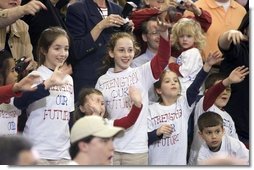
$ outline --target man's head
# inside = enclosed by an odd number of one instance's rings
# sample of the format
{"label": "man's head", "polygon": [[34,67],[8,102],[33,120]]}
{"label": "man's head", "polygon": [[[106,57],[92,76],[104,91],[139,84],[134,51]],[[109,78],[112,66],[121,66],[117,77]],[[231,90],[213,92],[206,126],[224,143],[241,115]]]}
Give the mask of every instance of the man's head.
{"label": "man's head", "polygon": [[152,17],[148,20],[143,22],[141,27],[142,33],[142,37],[143,41],[147,43],[147,46],[149,50],[155,53],[157,52],[159,45],[160,36],[160,32],[158,32],[158,30],[157,17],[155,16],[153,17]]}
{"label": "man's head", "polygon": [[76,160],[79,164],[94,165],[107,165],[111,164],[112,159],[114,150],[113,145],[113,138],[117,135],[123,132],[123,128],[113,126],[108,124],[104,118],[94,115],[90,115],[92,116],[87,116],[79,119],[73,126],[71,130],[71,135],[70,139],[71,141],[70,154],[72,159]]}
{"label": "man's head", "polygon": [[33,150],[32,145],[27,139],[22,136],[17,135],[15,136],[0,136],[0,165],[35,165],[38,159],[38,154]]}
{"label": "man's head", "polygon": [[222,117],[218,114],[214,112],[208,111],[199,116],[198,121],[199,134],[203,139],[211,150],[213,151],[217,151],[220,147],[223,135],[224,135],[223,121]]}

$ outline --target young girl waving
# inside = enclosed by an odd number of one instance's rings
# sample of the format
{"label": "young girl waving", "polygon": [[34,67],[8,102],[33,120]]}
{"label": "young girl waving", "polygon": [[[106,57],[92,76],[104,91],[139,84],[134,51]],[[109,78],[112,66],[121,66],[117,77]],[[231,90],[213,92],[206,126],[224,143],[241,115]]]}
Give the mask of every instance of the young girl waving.
{"label": "young girl waving", "polygon": [[188,88],[185,95],[180,95],[181,91],[181,84],[176,73],[166,70],[161,74],[159,81],[155,83],[155,89],[159,97],[159,102],[153,104],[149,106],[148,127],[149,156],[149,165],[186,165],[187,151],[187,140],[188,120],[191,113],[194,107],[194,103],[199,92],[199,89],[207,75],[213,64],[214,64],[221,60],[221,56],[216,53],[211,54],[213,55],[209,55],[203,67],[199,72],[193,83]]}
{"label": "young girl waving", "polygon": [[80,91],[74,114],[74,123],[79,119],[82,117],[92,115],[97,115],[105,118],[111,125],[116,126],[122,127],[126,129],[127,129],[133,125],[136,121],[142,109],[142,100],[140,90],[134,87],[130,87],[129,89],[129,93],[131,100],[133,104],[129,114],[126,116],[118,119],[112,120],[108,120],[107,117],[108,115],[106,111],[106,108],[104,100],[103,95],[98,89],[92,88],[84,88]]}
{"label": "young girl waving", "polygon": [[[68,151],[70,144],[69,122],[70,116],[70,112],[74,111],[74,102],[73,81],[71,75],[67,75],[63,78],[64,84],[49,88],[49,95],[32,103],[27,107],[26,112],[28,115],[28,119],[25,126],[23,134],[31,140],[38,151],[41,159],[38,164],[48,165],[65,164],[69,162],[70,158]],[[62,65],[67,59],[69,52],[69,38],[67,34],[63,29],[56,27],[52,27],[43,31],[38,42],[39,68],[34,72],[38,73],[44,81],[53,75],[54,69],[58,69],[58,64]],[[20,100],[15,103],[18,105],[22,105]],[[29,96],[26,96],[26,100],[29,100]]]}
{"label": "young girl waving", "polygon": [[109,115],[109,119],[118,119],[126,116],[129,112],[132,105],[128,92],[129,86],[135,86],[141,90],[143,107],[139,116],[135,124],[131,128],[127,129],[124,136],[114,140],[115,148],[114,165],[147,165],[148,163],[147,126],[148,102],[148,91],[154,82],[158,79],[160,74],[167,65],[170,54],[170,43],[168,39],[168,35],[167,28],[163,22],[159,21],[159,25],[162,30],[160,32],[160,43],[158,52],[152,60],[152,61],[145,64],[139,67],[131,68],[130,65],[138,49],[135,41],[133,35],[123,32],[114,34],[108,44],[108,54],[107,58],[108,60],[107,72],[98,79],[96,87],[98,89],[102,92],[105,99],[106,107]]}

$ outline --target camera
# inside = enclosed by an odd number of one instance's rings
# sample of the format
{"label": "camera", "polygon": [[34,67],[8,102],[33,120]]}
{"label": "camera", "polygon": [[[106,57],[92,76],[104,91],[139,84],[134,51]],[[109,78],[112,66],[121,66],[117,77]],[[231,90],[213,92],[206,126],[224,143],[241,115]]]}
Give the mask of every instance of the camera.
{"label": "camera", "polygon": [[21,74],[26,68],[29,64],[29,62],[25,62],[26,57],[24,57],[20,58],[20,59],[16,61],[15,70],[18,74]]}
{"label": "camera", "polygon": [[130,16],[130,15],[133,10],[133,8],[137,8],[137,5],[133,2],[126,2],[125,6],[124,7],[122,12],[122,16],[125,20],[125,24],[121,25],[123,26],[118,27],[114,27],[114,31],[117,32],[130,32],[132,31],[132,27],[127,24],[129,23],[128,20],[129,22],[128,16]]}

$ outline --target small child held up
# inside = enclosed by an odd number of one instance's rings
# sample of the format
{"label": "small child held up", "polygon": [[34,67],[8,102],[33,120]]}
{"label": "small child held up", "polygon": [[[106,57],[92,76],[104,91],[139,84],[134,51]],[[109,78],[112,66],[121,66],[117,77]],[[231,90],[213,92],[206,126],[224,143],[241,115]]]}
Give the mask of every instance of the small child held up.
{"label": "small child held up", "polygon": [[164,70],[159,80],[154,85],[155,90],[159,97],[159,102],[153,104],[149,106],[148,125],[148,133],[149,155],[149,165],[187,165],[187,135],[188,123],[189,117],[194,107],[194,104],[199,92],[199,90],[212,66],[222,60],[221,56],[214,52],[213,55],[209,55],[203,67],[199,72],[193,82],[188,88],[185,95],[180,95],[181,91],[181,84],[176,73],[172,71],[168,70]]}
{"label": "small child held up", "polygon": [[176,72],[179,77],[179,81],[180,79],[182,89],[181,94],[185,94],[187,89],[194,80],[197,74],[203,66],[203,62],[201,52],[205,44],[205,37],[202,32],[202,30],[200,24],[196,21],[192,19],[186,18],[182,18],[172,26],[172,45],[179,51],[181,51],[181,54],[176,59],[172,57],[170,58],[168,66],[170,70]]}
{"label": "small child held up", "polygon": [[107,115],[105,103],[103,96],[103,94],[98,90],[94,88],[84,88],[80,91],[74,114],[74,123],[79,119],[82,117],[92,115],[97,115],[102,117],[106,119],[111,125],[125,128],[126,129],[132,126],[136,121],[142,109],[142,99],[140,91],[136,88],[132,86],[130,86],[129,90],[129,94],[132,102],[133,102],[132,108],[127,116],[117,119],[113,120],[109,120],[107,119]]}
{"label": "small child held up", "polygon": [[247,67],[241,66],[236,68],[232,71],[228,77],[226,77],[220,73],[214,73],[210,75],[205,82],[205,93],[203,97],[197,102],[194,114],[194,131],[193,140],[190,151],[189,164],[192,165],[196,165],[197,160],[197,155],[202,142],[198,134],[198,127],[197,123],[198,117],[207,111],[211,111],[219,114],[223,119],[223,123],[226,134],[234,138],[238,139],[234,122],[229,113],[228,113],[223,109],[228,102],[231,95],[231,90],[230,85],[235,83],[239,83],[243,81],[245,77],[249,72]]}
{"label": "small child held up", "polygon": [[249,151],[243,143],[239,140],[228,135],[223,131],[225,131],[224,126],[224,122],[221,116],[218,114],[214,112],[208,111],[199,116],[198,121],[199,134],[204,141],[205,143],[202,144],[199,151],[197,159],[197,164],[200,165],[206,165],[208,160],[214,158],[219,157],[223,158],[231,157],[236,159],[240,162],[242,159],[241,164],[249,165]]}

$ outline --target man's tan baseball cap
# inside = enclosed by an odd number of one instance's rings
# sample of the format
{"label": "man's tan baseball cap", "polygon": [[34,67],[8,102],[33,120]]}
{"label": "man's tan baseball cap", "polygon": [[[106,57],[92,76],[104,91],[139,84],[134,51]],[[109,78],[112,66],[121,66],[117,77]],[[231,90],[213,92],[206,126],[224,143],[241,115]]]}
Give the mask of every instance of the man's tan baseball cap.
{"label": "man's tan baseball cap", "polygon": [[92,116],[86,116],[81,118],[76,122],[74,124],[71,130],[71,134],[70,139],[71,143],[75,143],[75,142],[80,140],[91,135],[96,137],[107,138],[113,137],[119,134],[124,132],[124,129],[119,127],[115,127],[107,123],[105,119],[99,116],[95,115],[90,115]]}

